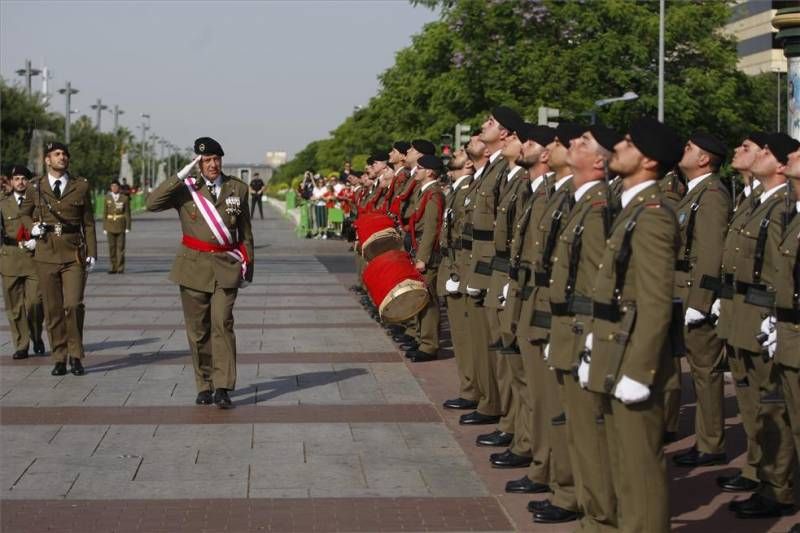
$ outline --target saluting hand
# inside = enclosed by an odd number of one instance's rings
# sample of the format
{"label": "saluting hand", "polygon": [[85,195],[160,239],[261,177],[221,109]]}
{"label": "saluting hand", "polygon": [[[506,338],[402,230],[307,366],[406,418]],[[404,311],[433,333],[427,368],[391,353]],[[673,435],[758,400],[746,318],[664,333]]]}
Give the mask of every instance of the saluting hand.
{"label": "saluting hand", "polygon": [[183,180],[189,175],[192,170],[199,162],[203,158],[199,154],[195,159],[181,169],[177,174],[178,180]]}

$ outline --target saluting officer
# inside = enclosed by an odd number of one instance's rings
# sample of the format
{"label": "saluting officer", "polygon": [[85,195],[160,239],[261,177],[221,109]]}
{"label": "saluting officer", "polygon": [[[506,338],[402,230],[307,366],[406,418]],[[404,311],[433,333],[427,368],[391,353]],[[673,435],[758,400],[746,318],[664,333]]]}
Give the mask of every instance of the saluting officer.
{"label": "saluting officer", "polygon": [[43,310],[38,278],[33,258],[36,241],[30,235],[32,220],[30,216],[22,215],[20,211],[32,173],[25,166],[13,166],[10,173],[11,194],[0,200],[0,237],[2,241],[0,249],[0,272],[3,282],[3,298],[15,349],[13,359],[23,359],[27,357],[31,340],[35,354],[44,354],[45,348],[42,337]]}
{"label": "saluting officer", "polygon": [[132,221],[129,196],[120,192],[120,185],[118,180],[113,180],[110,185],[110,190],[107,194],[104,202],[103,233],[107,235],[111,267],[108,274],[119,274],[124,273],[125,263],[125,248],[126,234],[130,232]]}
{"label": "saluting officer", "polygon": [[779,261],[779,248],[792,206],[787,190],[785,170],[789,154],[797,149],[798,142],[785,134],[775,133],[767,136],[765,147],[759,152],[751,169],[754,175],[758,176],[764,189],[754,210],[744,221],[731,228],[735,233],[733,244],[736,250],[736,258],[733,265],[723,265],[727,272],[733,273],[735,290],[732,315],[725,320],[733,320],[729,342],[736,350],[730,364],[732,373],[737,382],[736,393],[741,404],[754,406],[755,420],[745,423],[743,406],[741,411],[749,446],[753,447],[753,456],[748,455],[748,460],[755,459],[759,482],[754,494],[747,500],[732,502],[730,508],[740,518],[779,516],[793,509],[792,469],[796,459],[787,422],[786,403],[779,399],[779,386],[772,359],[762,357],[760,344],[757,338],[763,320],[773,309],[776,276],[775,267]]}
{"label": "saluting officer", "polygon": [[578,371],[580,381],[592,391],[603,394],[605,427],[618,509],[619,528],[624,531],[667,532],[669,528],[668,482],[662,441],[664,426],[664,385],[674,372],[672,341],[668,335],[673,317],[674,270],[679,237],[677,221],[659,189],[658,182],[681,158],[683,143],[670,128],[653,119],[643,118],[633,123],[626,137],[616,145],[609,166],[610,170],[622,176],[621,210],[612,226],[593,289],[593,330],[584,344],[590,355],[585,357]]}
{"label": "saluting officer", "polygon": [[38,239],[34,254],[52,354],[55,364],[51,374],[55,376],[66,375],[68,359],[71,373],[77,376],[86,373],[81,362],[85,355],[83,344],[83,327],[85,311],[83,300],[87,273],[93,269],[96,261],[97,248],[91,186],[85,178],[72,176],[68,172],[70,157],[67,145],[52,141],[45,146],[45,158],[47,176],[33,180],[20,209],[21,215],[32,217],[34,224],[30,234]]}
{"label": "saluting officer", "polygon": [[[224,151],[218,142],[208,137],[200,137],[194,143],[194,152],[199,155],[172,179],[165,181],[147,197],[147,209],[151,211],[177,209],[183,236],[169,279],[179,285],[188,341],[192,355],[198,392],[196,403],[205,405],[213,403],[223,410],[234,407],[228,393],[236,387],[236,341],[233,329],[233,309],[239,288],[245,288],[253,279],[253,240],[248,202],[248,185],[221,172]],[[188,175],[197,164],[201,175],[196,177]]]}

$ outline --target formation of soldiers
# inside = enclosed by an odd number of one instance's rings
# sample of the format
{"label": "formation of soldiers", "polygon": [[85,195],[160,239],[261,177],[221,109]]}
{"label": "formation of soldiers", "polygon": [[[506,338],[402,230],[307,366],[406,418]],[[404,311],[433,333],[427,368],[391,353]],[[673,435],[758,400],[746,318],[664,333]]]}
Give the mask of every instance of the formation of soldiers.
{"label": "formation of soldiers", "polygon": [[[711,135],[698,132],[685,141],[669,127],[649,117],[635,121],[623,135],[601,125],[561,124],[555,128],[526,123],[514,109],[495,107],[482,126],[443,168],[430,141],[395,142],[391,151],[372,155],[364,172],[351,175],[357,212],[384,212],[393,215],[431,295],[429,306],[409,324],[387,326],[413,363],[437,358],[439,306],[446,308],[460,384],[457,397],[443,403],[446,408],[470,411],[459,418],[464,425],[495,425],[495,430],[477,437],[476,445],[506,449],[488,458],[495,468],[526,468],[525,475],[506,484],[511,493],[552,493],[548,500],[530,502],[528,509],[537,523],[579,522],[584,529],[660,532],[669,530],[668,484],[664,443],[675,440],[680,406],[681,357],[686,357],[697,399],[694,446],[672,457],[677,468],[726,464],[723,400],[724,372],[731,370],[747,443],[747,463],[737,475],[717,478],[719,490],[752,494],[732,502],[729,509],[739,518],[775,517],[793,513],[792,478],[800,445],[800,215],[800,143],[783,133],[752,133],[734,151],[732,166],[744,182],[744,190],[734,198],[717,173],[729,154],[723,142]],[[377,312],[366,294],[362,302]],[[365,261],[357,254],[358,271]]]}

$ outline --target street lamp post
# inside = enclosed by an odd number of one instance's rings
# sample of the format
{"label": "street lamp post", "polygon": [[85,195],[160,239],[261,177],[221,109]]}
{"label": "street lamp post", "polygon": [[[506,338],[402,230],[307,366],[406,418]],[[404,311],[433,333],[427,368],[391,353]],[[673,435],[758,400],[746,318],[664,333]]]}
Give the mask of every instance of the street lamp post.
{"label": "street lamp post", "polygon": [[612,97],[600,99],[594,102],[594,106],[591,111],[591,124],[595,124],[597,117],[597,110],[602,107],[609,105],[616,102],[627,101],[631,101],[639,98],[638,94],[632,91],[628,91],[618,97]]}
{"label": "street lamp post", "polygon": [[99,132],[101,129],[101,115],[103,110],[107,110],[109,106],[102,104],[102,100],[98,97],[97,103],[90,106],[92,110],[93,109],[97,111],[96,121],[96,128]]}
{"label": "street lamp post", "polygon": [[658,120],[663,123],[664,121],[664,67],[665,45],[665,0],[660,0],[659,5],[659,44],[658,67]]}
{"label": "street lamp post", "polygon": [[144,113],[140,114],[141,118],[142,118],[147,120],[147,124],[142,123],[140,127],[141,127],[142,131],[141,142],[141,185],[144,186],[146,182],[146,152],[147,144],[146,146],[147,133],[150,128],[150,123],[151,115]]}
{"label": "street lamp post", "polygon": [[25,64],[25,68],[16,70],[16,74],[26,77],[26,84],[27,92],[28,96],[32,96],[32,77],[41,74],[42,71],[38,69],[33,69],[31,61],[32,60],[26,59]]}
{"label": "street lamp post", "polygon": [[80,92],[76,89],[72,88],[71,84],[68,80],[64,88],[59,90],[58,92],[65,95],[66,99],[65,118],[64,143],[69,144],[70,140],[70,129],[71,101],[71,96]]}
{"label": "street lamp post", "polygon": [[124,114],[124,110],[120,109],[118,105],[114,105],[113,111],[114,123],[114,132],[118,131],[119,125],[119,115],[120,115]]}
{"label": "street lamp post", "polygon": [[152,186],[154,182],[156,177],[155,173],[156,169],[156,160],[157,156],[156,151],[156,145],[160,137],[152,133],[149,137],[150,142],[148,146],[152,148],[149,159],[149,175],[148,186]]}

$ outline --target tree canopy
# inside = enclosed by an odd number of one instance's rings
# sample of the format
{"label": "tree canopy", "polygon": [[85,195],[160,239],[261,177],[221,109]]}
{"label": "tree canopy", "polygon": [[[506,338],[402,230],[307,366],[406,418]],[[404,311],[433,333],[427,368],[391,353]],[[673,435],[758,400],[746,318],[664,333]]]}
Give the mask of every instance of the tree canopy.
{"label": "tree canopy", "polygon": [[[501,103],[517,108],[528,120],[536,121],[539,106],[561,109],[561,115],[586,122],[596,100],[634,91],[640,97],[634,101],[616,103],[596,109],[598,120],[622,130],[634,116],[657,113],[658,3],[629,0],[605,0],[601,2],[578,0],[414,0],[411,2],[440,10],[440,19],[425,26],[408,47],[398,52],[394,64],[379,76],[380,88],[368,105],[348,117],[326,138],[310,143],[276,173],[275,182],[287,182],[307,169],[338,168],[345,158],[387,147],[393,140],[426,137],[437,143],[443,133],[451,133],[458,122],[479,126],[490,108]],[[769,129],[775,122],[774,74],[749,77],[736,70],[736,43],[721,32],[730,14],[727,0],[711,0],[699,2],[667,1],[665,28],[665,121],[685,135],[698,130],[711,131],[733,145],[752,129]]]}

